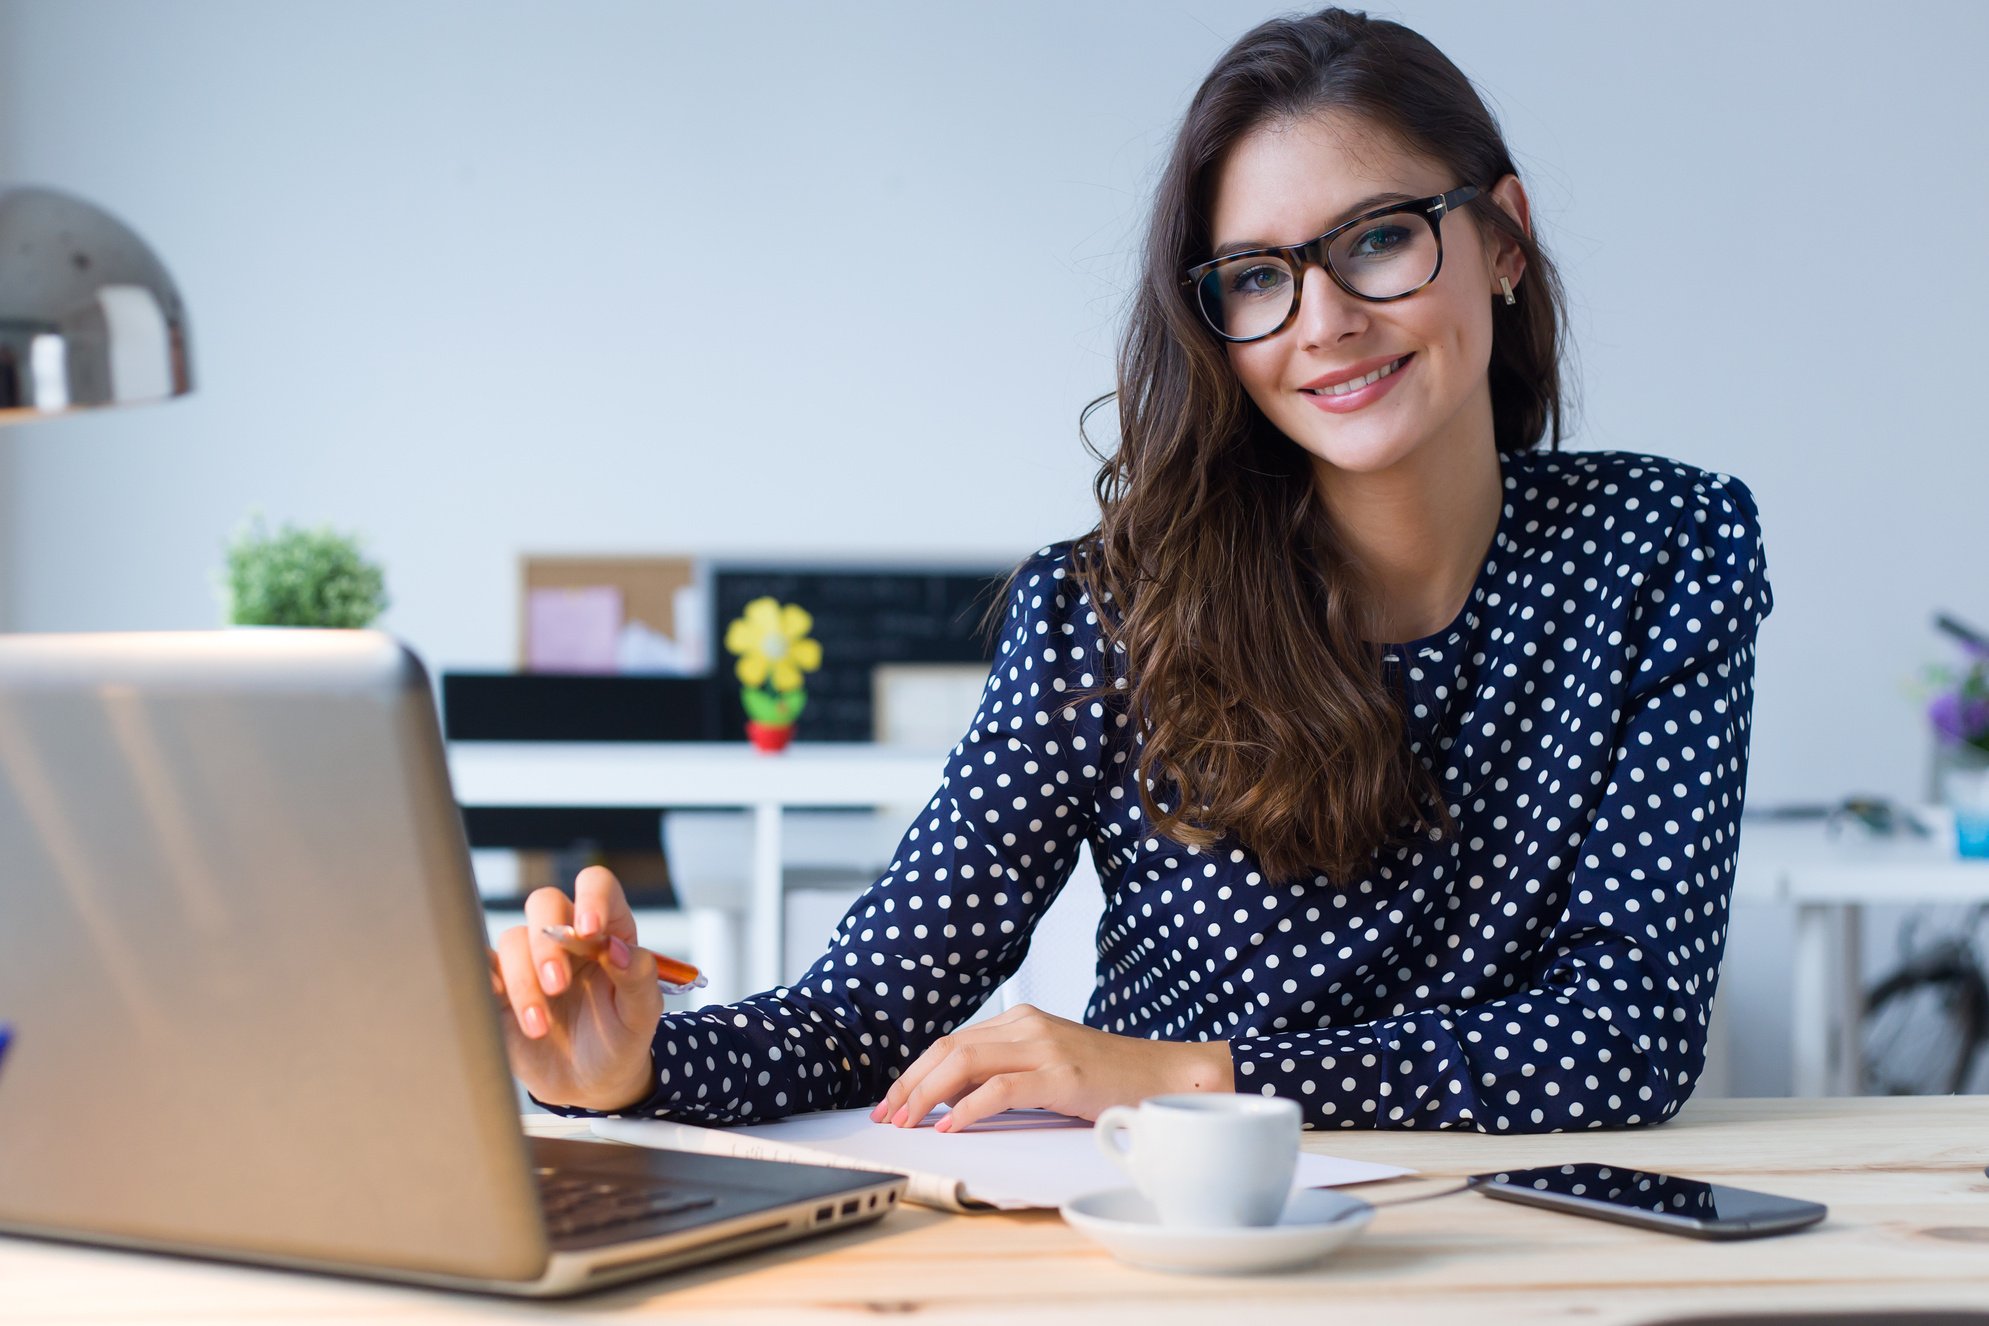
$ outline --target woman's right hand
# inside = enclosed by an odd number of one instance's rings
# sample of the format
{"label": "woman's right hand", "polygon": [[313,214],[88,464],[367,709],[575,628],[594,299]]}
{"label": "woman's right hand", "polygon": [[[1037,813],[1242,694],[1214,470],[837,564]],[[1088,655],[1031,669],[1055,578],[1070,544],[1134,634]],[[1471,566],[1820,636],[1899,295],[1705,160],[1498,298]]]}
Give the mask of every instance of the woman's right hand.
{"label": "woman's right hand", "polygon": [[[499,998],[507,1052],[513,1073],[533,1096],[549,1103],[608,1112],[620,1111],[648,1097],[654,1089],[650,1048],[663,1005],[652,958],[636,947],[636,924],[619,881],[605,867],[593,866],[577,875],[573,900],[552,886],[537,889],[525,900],[526,923],[503,931],[490,955],[493,990]],[[581,938],[607,938],[607,949],[596,959],[573,956],[540,932],[540,927],[570,924]]]}

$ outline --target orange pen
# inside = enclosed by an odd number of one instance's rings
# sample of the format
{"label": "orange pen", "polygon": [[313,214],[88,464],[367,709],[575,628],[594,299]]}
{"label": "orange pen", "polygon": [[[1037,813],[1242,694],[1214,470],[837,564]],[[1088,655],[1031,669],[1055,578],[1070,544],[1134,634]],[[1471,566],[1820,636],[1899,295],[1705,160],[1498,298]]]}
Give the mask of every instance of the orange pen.
{"label": "orange pen", "polygon": [[[654,962],[657,980],[667,994],[683,994],[708,985],[707,978],[692,964],[636,948],[637,955],[645,954]],[[571,925],[539,926],[541,934],[553,940],[564,950],[577,956],[597,958],[608,948],[606,935],[590,938],[579,936]]]}

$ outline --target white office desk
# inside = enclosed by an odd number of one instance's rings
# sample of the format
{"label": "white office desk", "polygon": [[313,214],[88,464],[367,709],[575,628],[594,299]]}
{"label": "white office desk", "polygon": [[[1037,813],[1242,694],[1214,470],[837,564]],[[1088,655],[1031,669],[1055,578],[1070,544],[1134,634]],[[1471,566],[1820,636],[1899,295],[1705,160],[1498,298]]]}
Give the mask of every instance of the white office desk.
{"label": "white office desk", "polygon": [[1971,903],[1989,901],[1989,861],[1958,856],[1951,819],[1939,808],[1921,807],[1915,811],[1935,827],[1933,837],[1879,837],[1852,823],[1832,836],[1821,822],[1743,821],[1735,897],[1747,901],[1778,900],[1793,905],[1796,925],[1794,965],[1791,975],[1793,1088],[1798,1096],[1843,1096],[1857,1093],[1862,1050],[1863,984],[1860,945],[1863,906]]}
{"label": "white office desk", "polygon": [[749,991],[777,987],[784,944],[781,833],[782,811],[799,808],[907,806],[925,804],[941,781],[947,750],[907,750],[867,743],[799,744],[774,755],[742,743],[454,742],[447,749],[456,800],[465,805],[574,807],[655,806],[693,808],[742,807],[753,815],[754,837],[747,933]]}

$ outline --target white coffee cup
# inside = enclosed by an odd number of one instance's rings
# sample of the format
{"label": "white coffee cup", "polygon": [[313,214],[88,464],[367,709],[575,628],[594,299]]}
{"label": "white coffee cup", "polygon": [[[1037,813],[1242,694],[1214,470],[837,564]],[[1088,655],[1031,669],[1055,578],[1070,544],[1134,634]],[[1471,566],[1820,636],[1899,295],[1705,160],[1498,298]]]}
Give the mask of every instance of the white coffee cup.
{"label": "white coffee cup", "polygon": [[[1302,1120],[1298,1103],[1288,1098],[1238,1093],[1191,1093],[1150,1097],[1136,1107],[1112,1106],[1100,1113],[1093,1133],[1101,1149],[1129,1174],[1138,1190],[1154,1206],[1162,1225],[1196,1227],[1266,1226],[1276,1223],[1287,1201],[1296,1169]],[[1121,1147],[1119,1134],[1127,1134],[1129,1146]]]}

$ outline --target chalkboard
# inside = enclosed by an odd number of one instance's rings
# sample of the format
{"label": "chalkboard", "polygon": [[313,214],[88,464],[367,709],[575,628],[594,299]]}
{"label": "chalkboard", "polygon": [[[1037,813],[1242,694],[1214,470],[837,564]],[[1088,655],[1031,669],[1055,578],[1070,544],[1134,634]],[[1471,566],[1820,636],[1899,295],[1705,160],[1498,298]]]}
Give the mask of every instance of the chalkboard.
{"label": "chalkboard", "polygon": [[823,646],[823,667],[803,676],[808,702],[795,732],[795,741],[866,741],[874,738],[872,669],[885,663],[993,663],[993,642],[980,625],[1010,569],[925,571],[895,567],[793,567],[717,563],[713,568],[715,666],[722,739],[744,738],[745,715],[738,701],[738,684],[732,670],[737,658],[722,648],[725,630],[751,600],[765,595],[803,607],[814,618],[810,636]]}

